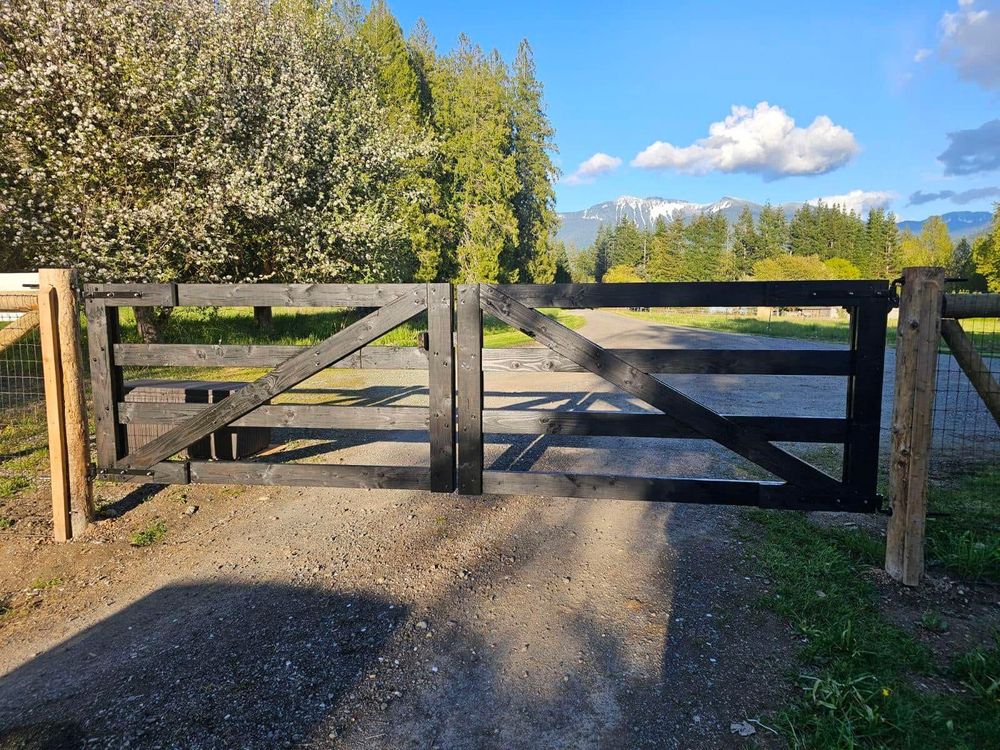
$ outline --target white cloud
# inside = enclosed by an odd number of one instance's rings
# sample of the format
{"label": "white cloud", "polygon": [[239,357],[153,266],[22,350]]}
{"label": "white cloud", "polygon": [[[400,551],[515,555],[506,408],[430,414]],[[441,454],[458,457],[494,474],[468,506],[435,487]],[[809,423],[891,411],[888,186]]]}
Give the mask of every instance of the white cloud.
{"label": "white cloud", "polygon": [[913,58],[914,62],[919,63],[923,62],[931,56],[933,52],[931,49],[926,48],[918,49]]}
{"label": "white cloud", "polygon": [[771,178],[793,175],[821,174],[842,166],[858,152],[858,146],[851,131],[835,124],[825,115],[818,116],[807,128],[796,127],[795,122],[782,108],[761,101],[752,109],[746,106],[734,105],[729,116],[709,126],[709,136],[683,148],[659,140],[638,154],[631,162],[633,166],[658,169],[673,169],[693,173],[705,173],[713,171],[759,173]]}
{"label": "white cloud", "polygon": [[581,163],[575,171],[561,181],[569,185],[576,185],[590,183],[597,177],[615,170],[622,164],[622,159],[603,153],[599,151]]}
{"label": "white cloud", "polygon": [[997,41],[1000,37],[1000,15],[984,9],[975,9],[973,1],[960,1],[958,10],[944,14],[940,22],[942,56],[954,63],[961,78],[977,83],[987,89],[1000,89],[1000,45]]}
{"label": "white cloud", "polygon": [[839,206],[845,211],[853,211],[861,215],[867,214],[871,209],[887,207],[889,203],[897,197],[895,193],[887,191],[865,191],[858,189],[845,194],[820,197],[805,201],[811,205],[817,205],[822,202],[826,206]]}

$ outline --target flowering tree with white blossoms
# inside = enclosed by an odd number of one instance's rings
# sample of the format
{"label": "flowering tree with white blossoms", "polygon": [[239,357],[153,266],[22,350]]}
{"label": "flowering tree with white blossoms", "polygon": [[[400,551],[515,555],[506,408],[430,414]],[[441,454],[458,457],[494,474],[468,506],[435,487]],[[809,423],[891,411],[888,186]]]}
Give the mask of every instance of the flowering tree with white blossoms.
{"label": "flowering tree with white blossoms", "polygon": [[394,206],[407,197],[397,191],[409,163],[424,145],[402,139],[390,129],[377,96],[374,67],[353,41],[331,4],[297,0],[7,0],[0,8],[0,240],[12,255],[5,262],[73,266],[88,280],[143,281],[371,281],[404,279],[413,271]]}

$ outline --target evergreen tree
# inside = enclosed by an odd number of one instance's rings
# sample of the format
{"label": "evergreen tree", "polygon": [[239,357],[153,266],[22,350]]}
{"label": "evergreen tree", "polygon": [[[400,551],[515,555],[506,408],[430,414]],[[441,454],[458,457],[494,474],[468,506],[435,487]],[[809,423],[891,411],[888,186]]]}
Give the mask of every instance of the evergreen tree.
{"label": "evergreen tree", "polygon": [[900,239],[898,229],[893,216],[884,209],[878,208],[870,210],[866,223],[864,239],[854,260],[863,277],[891,279],[897,276],[901,267]]}
{"label": "evergreen tree", "polygon": [[649,260],[647,268],[647,276],[650,280],[664,282],[681,280],[684,273],[684,234],[685,225],[683,219],[679,214],[675,215],[668,224],[662,218],[658,219],[650,244]]}
{"label": "evergreen tree", "polygon": [[614,235],[614,230],[609,226],[602,224],[599,228],[593,247],[593,277],[596,282],[601,282],[608,269],[612,266]]}
{"label": "evergreen tree", "polygon": [[756,229],[754,218],[748,206],[744,206],[733,227],[733,251],[736,275],[741,278],[747,276],[752,272],[753,264],[765,256],[762,240]]}
{"label": "evergreen tree", "polygon": [[996,204],[992,225],[990,233],[977,239],[973,246],[973,255],[978,273],[984,277],[991,292],[1000,292],[1000,204]]}
{"label": "evergreen tree", "polygon": [[541,283],[555,275],[556,258],[550,243],[558,222],[553,184],[558,174],[550,155],[555,152],[554,131],[545,114],[542,87],[537,78],[530,45],[523,39],[515,58],[512,83],[513,137],[514,156],[519,188],[514,200],[514,208],[518,224],[518,251],[514,264],[520,278]]}
{"label": "evergreen tree", "polygon": [[513,282],[518,280],[518,270],[513,262],[518,246],[518,224],[514,209],[514,199],[520,188],[513,151],[512,119],[506,68],[496,55],[487,56],[463,34],[457,50],[435,66],[431,79],[435,121],[441,140],[441,147],[450,175],[451,230],[456,238],[457,278],[463,282]]}
{"label": "evergreen tree", "polygon": [[758,221],[758,231],[762,258],[770,257],[775,255],[789,253],[789,227],[787,218],[782,210],[768,203],[762,208]]}

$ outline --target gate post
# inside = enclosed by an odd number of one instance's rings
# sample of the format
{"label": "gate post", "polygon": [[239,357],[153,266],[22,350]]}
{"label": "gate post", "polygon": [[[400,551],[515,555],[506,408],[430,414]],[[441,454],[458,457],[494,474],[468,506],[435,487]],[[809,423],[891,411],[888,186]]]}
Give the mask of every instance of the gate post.
{"label": "gate post", "polygon": [[482,338],[482,314],[480,302],[480,288],[478,284],[458,286],[457,335],[458,361],[458,396],[457,403],[458,425],[458,490],[462,495],[482,495],[483,460],[482,410],[483,406]]}
{"label": "gate post", "polygon": [[455,487],[454,382],[454,342],[452,332],[453,298],[451,284],[432,283],[427,285],[429,418],[430,465],[431,469],[430,486],[433,492],[452,492]]}
{"label": "gate post", "polygon": [[57,541],[65,541],[82,533],[94,516],[91,483],[88,475],[89,451],[81,350],[79,311],[75,289],[76,273],[67,269],[40,269],[39,274],[39,315],[49,439],[54,529],[54,536]]}
{"label": "gate post", "polygon": [[924,568],[924,544],[929,460],[945,273],[943,268],[917,267],[904,269],[903,274],[897,340],[894,405],[892,421],[889,483],[892,511],[887,530],[885,567],[890,577],[909,586],[917,586]]}

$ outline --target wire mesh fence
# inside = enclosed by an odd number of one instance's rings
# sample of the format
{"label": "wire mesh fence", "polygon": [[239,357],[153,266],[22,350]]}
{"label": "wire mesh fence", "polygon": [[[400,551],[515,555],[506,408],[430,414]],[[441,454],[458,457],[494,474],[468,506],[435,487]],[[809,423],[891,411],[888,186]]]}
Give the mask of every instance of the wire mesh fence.
{"label": "wire mesh fence", "polygon": [[[974,477],[985,477],[1000,473],[1000,426],[966,373],[943,340],[938,362],[933,424],[930,479],[938,482],[977,481]],[[973,318],[961,320],[961,326],[977,354],[973,374],[992,376],[992,390],[1000,378],[1000,318]],[[932,513],[957,511],[986,525],[1000,528],[1000,499],[990,492],[970,492],[963,495],[965,499],[961,509],[930,508]],[[990,379],[980,377],[980,386]]]}
{"label": "wire mesh fence", "polygon": [[35,308],[36,296],[31,292],[19,293],[0,292],[0,502],[10,500],[36,483],[46,452],[46,424],[41,349],[38,331],[38,314]]}

